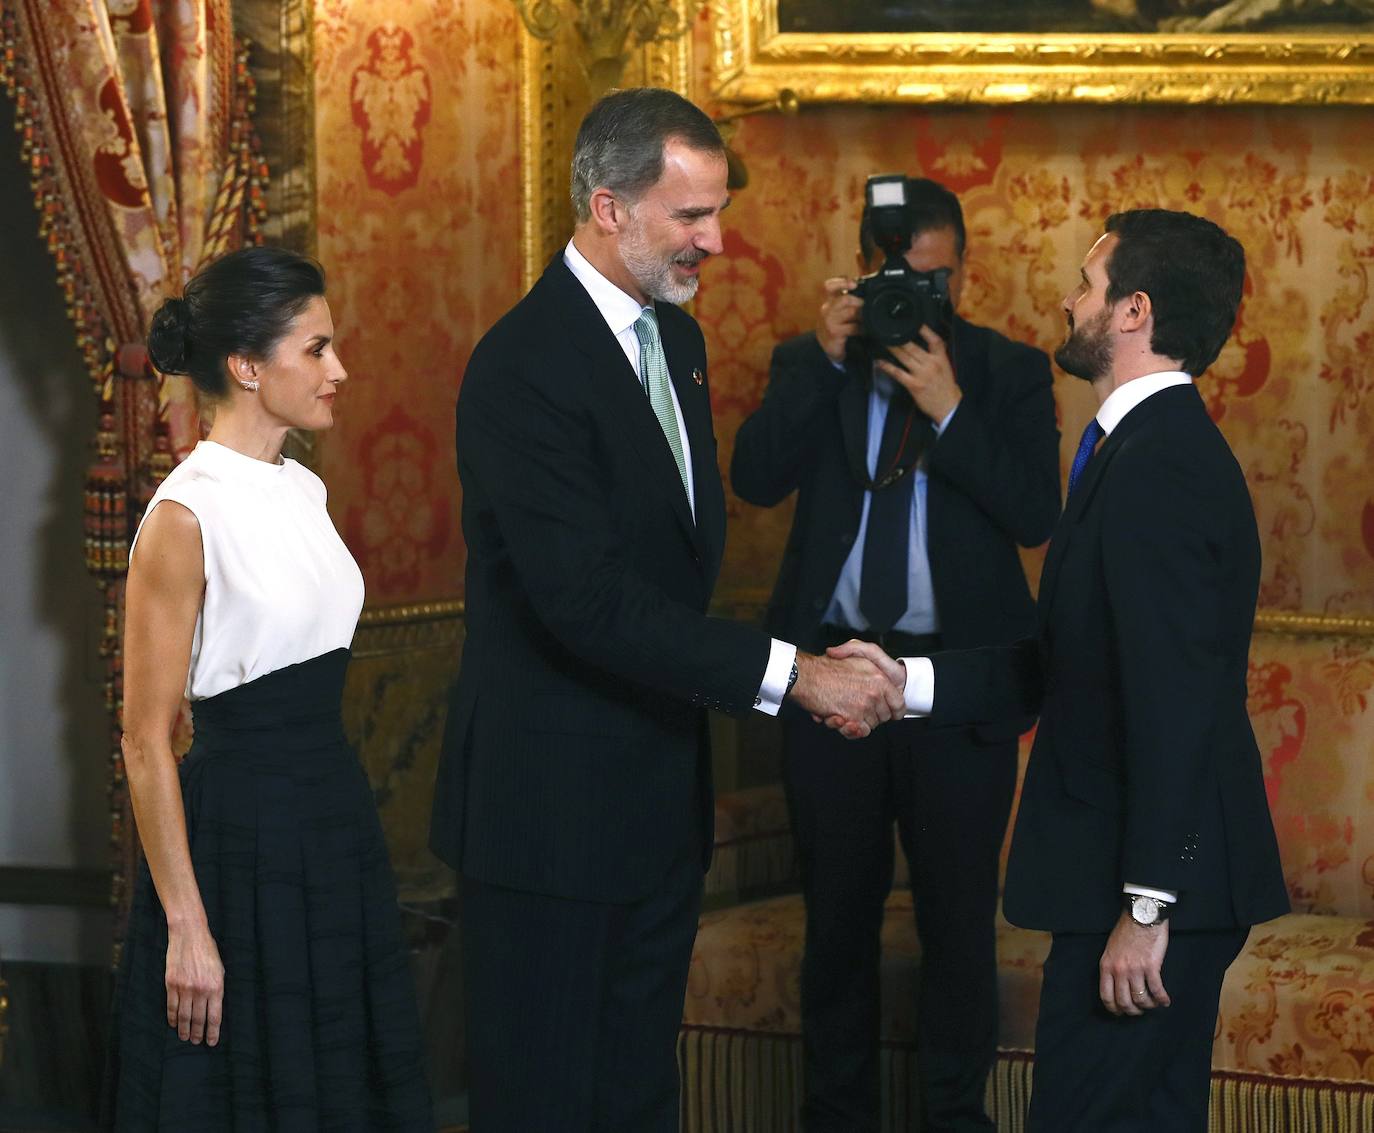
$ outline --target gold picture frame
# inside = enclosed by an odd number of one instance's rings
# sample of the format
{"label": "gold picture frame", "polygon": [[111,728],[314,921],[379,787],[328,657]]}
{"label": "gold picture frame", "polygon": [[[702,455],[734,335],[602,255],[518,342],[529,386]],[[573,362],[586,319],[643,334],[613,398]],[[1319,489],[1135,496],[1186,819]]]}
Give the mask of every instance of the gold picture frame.
{"label": "gold picture frame", "polygon": [[712,0],[715,99],[726,104],[767,104],[790,92],[802,103],[1056,103],[1374,105],[1374,23],[1362,35],[1265,32],[1203,35],[1163,33],[1097,34],[926,34],[781,32],[778,0]]}

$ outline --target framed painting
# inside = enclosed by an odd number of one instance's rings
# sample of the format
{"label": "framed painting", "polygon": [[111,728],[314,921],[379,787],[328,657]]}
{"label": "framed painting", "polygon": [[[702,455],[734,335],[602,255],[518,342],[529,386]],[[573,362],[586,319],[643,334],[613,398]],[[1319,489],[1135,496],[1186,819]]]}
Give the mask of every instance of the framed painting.
{"label": "framed painting", "polygon": [[766,103],[793,93],[802,102],[1016,103],[1020,102],[1374,104],[1374,0],[842,0],[712,0],[717,99],[736,104]]}

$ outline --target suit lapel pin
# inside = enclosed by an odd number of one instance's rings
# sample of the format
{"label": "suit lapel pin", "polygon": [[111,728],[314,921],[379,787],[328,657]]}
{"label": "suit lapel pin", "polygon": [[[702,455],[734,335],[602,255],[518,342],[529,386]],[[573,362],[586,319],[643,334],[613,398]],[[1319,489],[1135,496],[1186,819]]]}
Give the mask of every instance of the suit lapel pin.
{"label": "suit lapel pin", "polygon": [[695,383],[699,386],[703,384],[704,380],[704,376],[702,370],[698,368],[693,368],[692,375]]}

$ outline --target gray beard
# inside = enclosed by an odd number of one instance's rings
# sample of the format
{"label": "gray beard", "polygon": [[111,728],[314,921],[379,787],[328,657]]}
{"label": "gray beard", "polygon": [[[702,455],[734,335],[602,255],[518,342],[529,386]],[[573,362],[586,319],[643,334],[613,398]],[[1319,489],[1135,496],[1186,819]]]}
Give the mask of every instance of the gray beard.
{"label": "gray beard", "polygon": [[622,238],[619,244],[619,250],[623,263],[642,291],[652,299],[680,305],[693,299],[698,289],[699,279],[695,277],[680,282],[672,274],[672,261],[659,258],[647,245],[637,221]]}

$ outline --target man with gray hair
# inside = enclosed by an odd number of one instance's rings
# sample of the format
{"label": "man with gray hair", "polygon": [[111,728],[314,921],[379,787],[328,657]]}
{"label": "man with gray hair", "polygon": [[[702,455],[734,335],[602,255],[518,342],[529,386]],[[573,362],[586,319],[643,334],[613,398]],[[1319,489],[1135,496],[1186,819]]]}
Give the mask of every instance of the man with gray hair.
{"label": "man with gray hair", "polygon": [[534,287],[478,344],[465,374],[457,412],[457,446],[467,550],[467,634],[461,675],[450,706],[430,837],[435,852],[460,872],[473,1127],[481,1133],[669,1133],[679,1127],[675,1044],[713,830],[707,709],[775,714],[786,697],[810,713],[854,719],[863,734],[904,709],[904,698],[869,660],[812,657],[756,628],[706,616],[724,547],[725,509],[711,418],[705,344],[696,322],[675,305],[694,296],[702,261],[722,251],[720,213],[727,206],[725,150],[715,126],[699,109],[669,90],[639,89],[612,93],[594,105],[580,127],[571,170],[577,229]]}

